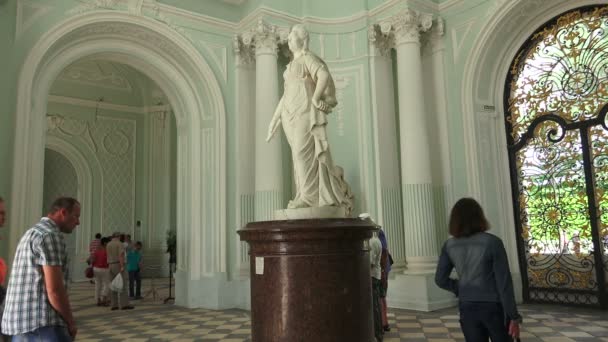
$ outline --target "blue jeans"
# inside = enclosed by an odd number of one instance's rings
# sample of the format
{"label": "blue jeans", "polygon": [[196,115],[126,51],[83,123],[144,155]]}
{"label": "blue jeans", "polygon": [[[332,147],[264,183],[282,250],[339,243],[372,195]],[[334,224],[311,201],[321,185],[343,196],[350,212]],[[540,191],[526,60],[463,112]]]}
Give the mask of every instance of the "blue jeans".
{"label": "blue jeans", "polygon": [[487,342],[489,338],[493,342],[505,342],[510,341],[510,337],[508,333],[507,323],[505,319],[504,312],[501,304],[493,302],[459,302],[460,318],[460,323],[466,342]]}
{"label": "blue jeans", "polygon": [[61,326],[45,326],[24,334],[16,335],[12,337],[12,342],[72,342],[73,340],[68,331],[67,327]]}

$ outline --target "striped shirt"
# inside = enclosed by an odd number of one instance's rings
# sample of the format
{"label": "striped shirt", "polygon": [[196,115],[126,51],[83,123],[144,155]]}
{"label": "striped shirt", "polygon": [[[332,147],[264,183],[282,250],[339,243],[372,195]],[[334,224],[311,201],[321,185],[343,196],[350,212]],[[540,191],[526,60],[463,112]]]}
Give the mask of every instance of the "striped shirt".
{"label": "striped shirt", "polygon": [[61,266],[64,277],[64,285],[67,284],[68,270],[68,263],[65,243],[62,234],[54,221],[45,217],[37,224],[26,232],[19,243],[16,251],[8,286],[4,314],[2,320],[2,333],[9,335],[23,334],[47,326],[66,326],[65,322],[50,304],[47,294],[42,270],[42,266]]}

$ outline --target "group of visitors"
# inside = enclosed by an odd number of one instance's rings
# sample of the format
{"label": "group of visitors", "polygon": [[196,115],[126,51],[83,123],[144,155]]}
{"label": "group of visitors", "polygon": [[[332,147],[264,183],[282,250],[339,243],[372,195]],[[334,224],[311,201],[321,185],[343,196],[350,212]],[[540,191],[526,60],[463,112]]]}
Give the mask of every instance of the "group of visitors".
{"label": "group of visitors", "polygon": [[[106,306],[111,305],[111,310],[126,310],[133,309],[133,306],[129,304],[129,299],[135,300],[142,299],[141,294],[141,278],[142,258],[141,254],[142,244],[140,241],[133,243],[129,234],[124,234],[116,231],[112,236],[106,237],[102,237],[101,233],[96,234],[95,239],[91,241],[89,249],[90,255],[88,262],[93,269],[93,273],[95,281],[95,300],[98,306]],[[111,290],[110,283],[119,273],[124,281],[129,280],[129,297],[128,299],[126,291],[117,291]]]}
{"label": "group of visitors", "polygon": [[[93,268],[93,275],[95,279],[95,300],[98,306],[112,306],[111,310],[128,310],[133,309],[133,305],[129,305],[129,299],[142,299],[141,294],[141,273],[142,260],[141,253],[142,243],[138,241],[134,243],[131,240],[131,235],[118,232],[114,232],[110,237],[102,237],[99,232],[89,245],[89,251],[90,255],[88,261],[89,265]],[[110,283],[119,274],[125,282],[129,278],[129,297],[128,299],[126,291],[117,291],[111,290]]]}
{"label": "group of visitors", "polygon": [[[45,341],[69,341],[75,338],[77,331],[67,292],[67,254],[63,234],[70,234],[79,224],[81,206],[75,198],[61,197],[53,202],[47,216],[25,232],[16,249],[11,276],[5,293],[6,264],[0,259],[0,303],[3,307],[1,324],[2,340],[11,335],[14,342],[38,340]],[[481,207],[474,199],[462,198],[454,206],[450,214],[449,231],[452,237],[445,242],[441,251],[435,277],[438,286],[454,293],[459,299],[460,322],[466,341],[488,341],[499,342],[519,338],[519,325],[522,319],[517,310],[507,256],[503,243],[499,238],[486,232],[490,227]],[[116,232],[110,237],[103,237],[98,233],[90,245],[90,262],[94,269],[96,286],[95,295],[98,305],[107,305],[108,282],[119,274],[125,279],[129,278],[129,294],[132,299],[141,299],[141,242],[132,243],[130,236]],[[384,332],[390,330],[386,313],[386,293],[388,286],[388,277],[392,262],[384,232],[380,229],[370,240],[370,250],[373,302],[374,334],[378,342],[382,341]],[[133,308],[129,303],[127,291],[112,291],[110,299],[112,310]],[[0,228],[4,223],[6,213],[4,200],[0,197]],[[455,268],[459,279],[449,277]]]}

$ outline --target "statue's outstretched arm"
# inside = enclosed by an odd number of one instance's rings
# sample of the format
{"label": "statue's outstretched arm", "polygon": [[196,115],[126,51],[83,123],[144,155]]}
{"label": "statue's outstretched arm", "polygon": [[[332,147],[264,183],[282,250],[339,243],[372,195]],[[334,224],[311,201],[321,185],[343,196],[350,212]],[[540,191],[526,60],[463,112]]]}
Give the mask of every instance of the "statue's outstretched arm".
{"label": "statue's outstretched arm", "polygon": [[281,124],[281,120],[282,104],[283,100],[282,97],[274,113],[268,128],[268,134],[265,142],[269,142],[273,137],[276,131],[280,125]]}

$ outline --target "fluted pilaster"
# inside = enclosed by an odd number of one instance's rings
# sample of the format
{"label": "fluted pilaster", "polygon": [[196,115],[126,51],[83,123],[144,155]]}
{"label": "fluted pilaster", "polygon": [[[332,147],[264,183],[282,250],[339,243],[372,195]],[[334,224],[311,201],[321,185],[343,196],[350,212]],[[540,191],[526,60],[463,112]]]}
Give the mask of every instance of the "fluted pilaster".
{"label": "fluted pilaster", "polygon": [[391,57],[391,50],[394,46],[394,38],[390,26],[386,27],[377,24],[369,26],[368,36],[370,55],[370,68],[372,88],[372,103],[375,121],[377,151],[383,151],[377,154],[376,159],[378,171],[378,184],[381,190],[381,196],[379,204],[382,213],[377,222],[382,225],[387,237],[390,252],[395,262],[392,269],[404,269],[406,255],[403,222],[403,206],[401,196],[401,186],[400,182],[397,125],[395,105],[395,88],[393,82],[393,65]]}
{"label": "fluted pilaster", "polygon": [[405,247],[408,272],[430,272],[434,269],[438,254],[435,212],[435,204],[431,174],[431,162],[429,156],[429,139],[427,131],[427,115],[425,107],[421,52],[421,34],[430,30],[433,23],[433,15],[407,9],[378,24],[376,32],[392,41],[397,52],[397,70],[399,115],[401,178]]}
{"label": "fluted pilaster", "polygon": [[255,220],[266,220],[271,219],[275,210],[282,209],[284,205],[283,184],[282,155],[281,139],[276,138],[267,143],[265,140],[268,127],[279,100],[279,86],[277,58],[277,54],[279,43],[287,38],[287,30],[278,27],[259,20],[256,26],[242,34],[237,40],[239,51],[237,58],[241,58],[243,62],[247,62],[254,54],[255,58],[255,136],[254,140],[255,152]]}

